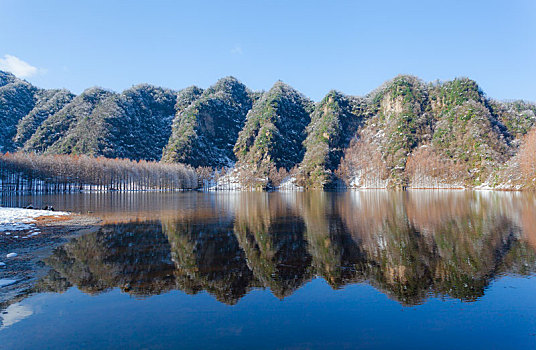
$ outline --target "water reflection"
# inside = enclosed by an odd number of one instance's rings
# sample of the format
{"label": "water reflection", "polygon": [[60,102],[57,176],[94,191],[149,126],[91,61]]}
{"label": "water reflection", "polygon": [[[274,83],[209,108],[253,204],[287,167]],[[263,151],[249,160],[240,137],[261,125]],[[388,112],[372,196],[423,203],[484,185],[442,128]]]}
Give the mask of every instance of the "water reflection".
{"label": "water reflection", "polygon": [[192,294],[205,291],[223,303],[234,304],[254,288],[268,288],[278,298],[286,297],[315,277],[320,276],[335,289],[354,283],[368,283],[404,305],[422,304],[430,295],[456,298],[465,301],[473,301],[482,296],[493,279],[504,274],[529,275],[536,271],[536,204],[533,196],[506,193],[417,191],[403,192],[363,191],[342,193],[288,193],[192,194],[188,196],[203,196],[203,205],[191,206],[192,202],[199,203],[200,198],[184,200],[184,208],[175,201],[175,212],[164,206],[153,221],[127,216],[121,221],[116,215],[97,232],[77,238],[57,249],[45,262],[51,268],[50,272],[38,285],[39,290],[60,292],[74,285],[86,293],[99,293],[117,287],[136,297],[144,297],[176,289]]}

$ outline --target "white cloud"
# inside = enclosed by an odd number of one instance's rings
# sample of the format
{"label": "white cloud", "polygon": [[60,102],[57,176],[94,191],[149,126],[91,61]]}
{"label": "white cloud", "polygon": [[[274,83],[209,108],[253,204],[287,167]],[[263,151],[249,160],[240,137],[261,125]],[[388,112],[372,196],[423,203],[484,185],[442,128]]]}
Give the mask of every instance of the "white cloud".
{"label": "white cloud", "polygon": [[231,53],[233,54],[242,55],[243,53],[242,47],[240,45],[236,45],[231,49]]}
{"label": "white cloud", "polygon": [[21,305],[20,303],[14,303],[5,309],[0,317],[0,330],[4,329],[32,315],[33,315],[33,310],[28,306]]}
{"label": "white cloud", "polygon": [[16,76],[20,78],[25,78],[30,77],[36,74],[40,71],[39,69],[22,60],[17,57],[11,55],[5,54],[4,58],[0,58],[0,70],[8,71],[12,73]]}

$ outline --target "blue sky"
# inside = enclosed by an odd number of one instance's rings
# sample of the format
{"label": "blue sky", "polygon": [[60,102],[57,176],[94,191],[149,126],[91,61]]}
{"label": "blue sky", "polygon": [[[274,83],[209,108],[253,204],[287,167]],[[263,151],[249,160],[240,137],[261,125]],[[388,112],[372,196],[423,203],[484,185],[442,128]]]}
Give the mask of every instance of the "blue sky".
{"label": "blue sky", "polygon": [[112,1],[0,0],[0,66],[16,68],[29,81],[41,87],[50,88],[66,87],[76,93],[95,85],[119,91],[142,82],[178,89],[194,84],[206,88],[222,76],[233,75],[254,90],[269,89],[276,80],[283,80],[315,100],[319,100],[331,89],[362,96],[398,74],[414,74],[427,81],[452,79],[457,76],[467,76],[477,81],[488,95],[495,98],[536,100],[536,1],[430,1],[262,1],[258,0],[240,1]]}

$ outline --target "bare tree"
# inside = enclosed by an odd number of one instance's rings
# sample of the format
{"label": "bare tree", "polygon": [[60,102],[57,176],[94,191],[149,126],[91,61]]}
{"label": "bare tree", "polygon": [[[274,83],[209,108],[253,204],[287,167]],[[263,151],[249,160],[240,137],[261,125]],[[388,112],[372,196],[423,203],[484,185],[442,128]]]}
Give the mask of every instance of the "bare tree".
{"label": "bare tree", "polygon": [[68,192],[84,190],[94,191],[115,190],[121,191],[134,190],[164,190],[193,189],[198,187],[198,175],[193,168],[180,164],[167,164],[150,161],[133,161],[125,159],[110,159],[102,157],[95,158],[83,155],[40,155],[19,152],[0,155],[0,186],[2,190],[42,192]]}

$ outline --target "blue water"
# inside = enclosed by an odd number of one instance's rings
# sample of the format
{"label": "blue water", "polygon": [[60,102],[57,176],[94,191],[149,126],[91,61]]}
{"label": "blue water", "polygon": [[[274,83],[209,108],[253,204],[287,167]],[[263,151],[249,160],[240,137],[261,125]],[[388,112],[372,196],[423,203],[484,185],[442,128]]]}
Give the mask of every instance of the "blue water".
{"label": "blue water", "polygon": [[[439,193],[431,194],[296,194],[289,198],[276,194],[252,194],[227,197],[202,194],[178,194],[159,206],[130,208],[120,215],[110,215],[100,231],[73,240],[55,251],[45,262],[51,271],[36,290],[3,310],[0,343],[1,349],[106,349],[129,348],[166,349],[327,349],[536,349],[536,265],[532,227],[534,199],[509,194]],[[61,208],[62,200],[56,199],[55,205]],[[164,211],[172,206],[175,214]],[[155,202],[146,198],[139,203]],[[102,202],[93,209],[106,207]]]}
{"label": "blue water", "polygon": [[89,296],[72,287],[64,294],[40,294],[25,300],[20,304],[34,313],[27,318],[0,331],[0,345],[7,349],[39,348],[46,349],[77,348],[149,348],[216,349],[220,348],[251,349],[295,348],[312,349],[337,348],[390,349],[394,348],[479,349],[530,349],[536,347],[536,284],[534,278],[524,279],[505,277],[495,282],[479,302],[471,303],[433,298],[423,305],[406,308],[366,284],[351,285],[341,290],[334,291],[321,279],[314,280],[283,301],[279,300],[265,290],[256,290],[247,295],[237,305],[231,306],[220,303],[206,293],[192,296],[176,291],[143,299],[132,298],[116,289],[98,296]]}

